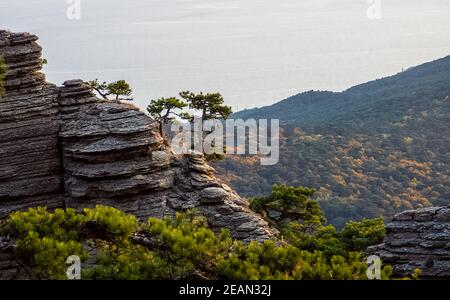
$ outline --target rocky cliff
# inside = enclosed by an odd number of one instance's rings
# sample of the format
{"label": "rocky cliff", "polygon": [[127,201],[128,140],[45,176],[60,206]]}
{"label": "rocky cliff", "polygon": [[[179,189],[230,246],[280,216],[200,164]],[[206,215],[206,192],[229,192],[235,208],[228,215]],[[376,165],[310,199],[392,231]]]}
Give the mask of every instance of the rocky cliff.
{"label": "rocky cliff", "polygon": [[410,274],[416,269],[421,269],[423,278],[450,278],[450,207],[435,207],[426,209],[405,211],[395,216],[391,222],[386,225],[387,234],[384,244],[369,248],[370,253],[379,255],[385,262],[391,264],[394,268],[394,274],[401,276],[405,276]]}
{"label": "rocky cliff", "polygon": [[80,208],[99,204],[110,205],[143,218],[171,215],[178,211],[194,208],[207,217],[210,226],[214,229],[229,228],[234,237],[245,240],[261,240],[273,238],[276,234],[261,217],[250,210],[246,201],[215,177],[213,168],[207,165],[201,154],[193,153],[180,157],[174,155],[170,148],[166,147],[158,131],[156,122],[130,104],[96,99],[88,85],[79,80],[66,81],[61,87],[46,82],[45,75],[40,72],[43,62],[41,55],[42,48],[36,43],[38,38],[31,34],[0,31],[0,55],[6,64],[4,84],[6,94],[0,100],[0,218],[4,218],[13,211],[33,206],[45,206],[49,208],[69,207]]}
{"label": "rocky cliff", "polygon": [[[160,217],[193,208],[206,216],[211,227],[215,229],[229,228],[235,238],[246,240],[261,240],[273,238],[277,235],[260,216],[248,209],[247,202],[215,177],[213,168],[208,165],[201,154],[195,153],[178,157],[165,145],[154,121],[136,108],[128,104],[97,99],[88,86],[80,80],[67,81],[60,87],[46,82],[44,74],[40,72],[43,62],[36,36],[25,33],[18,34],[0,30],[0,55],[6,63],[6,72],[3,85],[7,94],[0,99],[0,219],[12,212],[34,206],[46,206],[50,208],[72,207],[76,208],[89,207],[99,204],[111,205],[142,218],[151,216]],[[385,262],[392,264],[397,275],[407,275],[417,268],[421,269],[425,277],[450,278],[450,207],[402,212],[387,225],[387,236],[384,244],[371,248],[369,252],[379,254]],[[18,273],[20,266],[14,262],[14,250],[11,241],[4,237],[0,237],[0,279],[27,278],[26,274]]]}

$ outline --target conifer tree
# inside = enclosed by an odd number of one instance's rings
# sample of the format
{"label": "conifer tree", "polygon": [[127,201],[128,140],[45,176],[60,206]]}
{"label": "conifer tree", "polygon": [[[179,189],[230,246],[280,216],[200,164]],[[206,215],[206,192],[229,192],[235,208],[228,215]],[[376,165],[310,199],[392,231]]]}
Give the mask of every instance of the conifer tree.
{"label": "conifer tree", "polygon": [[174,97],[170,98],[161,98],[156,100],[152,100],[147,109],[148,113],[159,123],[159,129],[161,136],[164,136],[163,128],[165,124],[172,122],[177,116],[184,119],[189,119],[190,115],[182,110],[188,106],[188,104]]}
{"label": "conifer tree", "polygon": [[110,83],[104,82],[100,83],[97,78],[94,80],[88,82],[88,83],[94,91],[104,99],[107,100],[122,100],[131,101],[134,99],[131,98],[132,90],[129,84],[124,80],[120,80]]}

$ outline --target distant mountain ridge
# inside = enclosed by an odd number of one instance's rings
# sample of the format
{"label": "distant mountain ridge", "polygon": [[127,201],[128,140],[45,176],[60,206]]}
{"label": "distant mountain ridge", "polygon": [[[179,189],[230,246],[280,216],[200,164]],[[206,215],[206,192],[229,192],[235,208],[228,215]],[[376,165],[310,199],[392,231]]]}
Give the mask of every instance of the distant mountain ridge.
{"label": "distant mountain ridge", "polygon": [[450,128],[450,56],[406,70],[395,75],[358,85],[339,93],[326,91],[308,91],[288,98],[270,106],[233,113],[233,118],[280,119],[283,128],[279,164],[272,167],[262,167],[243,157],[235,157],[217,164],[218,171],[241,194],[251,196],[268,192],[273,183],[283,183],[312,187],[318,191],[316,195],[331,222],[339,226],[344,220],[381,215],[391,216],[400,210],[435,205],[447,205],[450,201]]}
{"label": "distant mountain ridge", "polygon": [[351,87],[343,92],[317,91],[308,91],[293,96],[269,106],[241,111],[233,114],[232,118],[279,118],[282,124],[296,124],[309,127],[324,125],[324,121],[332,122],[339,120],[349,113],[366,113],[377,106],[391,99],[382,98],[384,94],[403,93],[395,100],[402,100],[407,97],[414,98],[416,93],[427,89],[431,83],[433,87],[432,92],[445,95],[450,83],[450,56],[441,59],[408,69],[395,75],[379,79]]}

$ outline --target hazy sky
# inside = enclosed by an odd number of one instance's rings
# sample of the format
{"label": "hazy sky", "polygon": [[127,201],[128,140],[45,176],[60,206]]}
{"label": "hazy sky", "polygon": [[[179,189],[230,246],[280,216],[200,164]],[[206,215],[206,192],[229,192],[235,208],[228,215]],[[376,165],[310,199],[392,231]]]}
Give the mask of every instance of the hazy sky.
{"label": "hazy sky", "polygon": [[48,80],[58,84],[72,78],[112,80],[126,79],[134,86],[136,102],[143,108],[152,98],[175,95],[181,90],[221,92],[234,110],[273,103],[293,94],[310,89],[342,90],[359,83],[396,73],[407,67],[450,55],[450,0],[368,0],[381,2],[381,19],[368,18],[367,10],[372,6],[365,0],[81,0],[81,20],[69,20],[66,11],[69,6],[65,0],[0,0],[0,27],[16,31],[28,31],[38,34],[49,63],[46,68]]}

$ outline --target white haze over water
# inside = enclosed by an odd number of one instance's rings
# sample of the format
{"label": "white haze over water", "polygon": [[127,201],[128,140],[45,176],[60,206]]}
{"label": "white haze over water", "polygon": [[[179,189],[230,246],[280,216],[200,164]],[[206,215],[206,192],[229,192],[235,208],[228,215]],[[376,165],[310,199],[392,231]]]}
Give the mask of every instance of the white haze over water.
{"label": "white haze over water", "polygon": [[450,55],[450,0],[382,0],[382,19],[370,20],[365,13],[370,5],[364,0],[81,0],[82,8],[81,20],[69,20],[66,16],[66,0],[0,0],[0,28],[15,31],[28,31],[38,35],[49,63],[45,68],[49,81],[59,84],[68,79],[79,78],[87,80],[97,78],[108,81],[126,79],[133,86],[136,103],[143,109],[151,98],[174,96],[181,90],[221,92],[234,110],[270,104],[302,91],[316,89],[339,91],[356,84],[396,73],[405,68]]}

